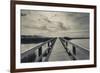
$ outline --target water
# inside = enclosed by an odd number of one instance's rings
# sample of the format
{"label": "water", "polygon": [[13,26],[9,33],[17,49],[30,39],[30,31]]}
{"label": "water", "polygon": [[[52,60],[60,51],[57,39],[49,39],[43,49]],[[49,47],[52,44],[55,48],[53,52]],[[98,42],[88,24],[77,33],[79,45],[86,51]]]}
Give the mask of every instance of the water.
{"label": "water", "polygon": [[71,42],[76,44],[77,45],[78,45],[83,48],[89,49],[89,39],[73,39],[75,40],[71,40]]}
{"label": "water", "polygon": [[[25,53],[24,52],[29,50],[43,43],[44,42],[40,43],[34,44],[36,43],[28,44],[21,44],[21,53]],[[45,50],[48,46],[48,44],[45,44],[41,47],[43,48],[42,51],[43,53]]]}
{"label": "water", "polygon": [[[75,43],[75,44],[87,49],[89,49],[89,39],[75,39],[70,41],[73,43]],[[34,43],[30,44],[21,44],[21,53],[22,53],[33,48],[34,47],[39,45],[43,43],[33,44]],[[43,46],[43,47],[47,47],[47,44]],[[58,43],[58,45],[59,45],[59,44]]]}
{"label": "water", "polygon": [[35,44],[31,43],[33,44],[21,44],[21,53],[25,53],[24,52],[29,50],[38,45],[42,43]]}

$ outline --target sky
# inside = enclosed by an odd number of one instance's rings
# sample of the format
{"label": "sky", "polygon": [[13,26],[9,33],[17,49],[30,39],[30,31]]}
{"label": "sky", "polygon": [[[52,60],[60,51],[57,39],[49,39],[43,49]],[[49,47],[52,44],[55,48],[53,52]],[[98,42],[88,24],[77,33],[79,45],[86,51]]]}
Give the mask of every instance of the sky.
{"label": "sky", "polygon": [[[78,35],[83,36],[88,36],[89,34],[89,13],[85,13],[69,12],[61,12],[45,11],[36,11],[32,10],[34,11],[30,10],[21,10],[21,35],[37,35],[53,37],[54,36],[77,36],[78,33]],[[77,34],[75,34],[76,32]]]}

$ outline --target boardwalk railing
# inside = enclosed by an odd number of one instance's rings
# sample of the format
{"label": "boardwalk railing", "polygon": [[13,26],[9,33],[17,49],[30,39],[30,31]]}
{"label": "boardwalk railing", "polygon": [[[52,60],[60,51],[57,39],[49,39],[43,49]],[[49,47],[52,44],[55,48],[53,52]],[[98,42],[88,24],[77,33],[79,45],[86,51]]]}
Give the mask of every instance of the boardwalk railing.
{"label": "boardwalk railing", "polygon": [[78,45],[75,44],[66,39],[62,38],[59,38],[66,51],[70,57],[72,57],[73,60],[82,60],[89,59],[89,49],[83,48]]}
{"label": "boardwalk railing", "polygon": [[48,59],[51,53],[53,47],[56,40],[56,38],[53,38],[49,40],[31,49],[21,54],[21,61],[22,63],[31,62],[37,62],[48,61]]}

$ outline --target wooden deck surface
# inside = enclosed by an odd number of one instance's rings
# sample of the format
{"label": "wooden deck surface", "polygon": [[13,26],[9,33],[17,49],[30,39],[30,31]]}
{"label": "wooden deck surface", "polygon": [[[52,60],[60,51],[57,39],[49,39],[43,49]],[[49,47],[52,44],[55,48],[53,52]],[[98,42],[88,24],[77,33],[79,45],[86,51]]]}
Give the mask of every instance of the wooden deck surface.
{"label": "wooden deck surface", "polygon": [[55,43],[54,47],[51,54],[49,58],[49,61],[62,61],[71,60],[67,53],[66,52],[66,51],[63,46],[59,39],[57,39]]}

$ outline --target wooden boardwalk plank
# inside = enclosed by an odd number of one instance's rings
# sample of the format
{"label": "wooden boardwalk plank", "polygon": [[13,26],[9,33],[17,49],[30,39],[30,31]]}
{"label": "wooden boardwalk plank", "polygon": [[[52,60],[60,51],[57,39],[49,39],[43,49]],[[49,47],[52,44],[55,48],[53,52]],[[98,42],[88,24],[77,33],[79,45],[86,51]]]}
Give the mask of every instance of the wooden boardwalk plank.
{"label": "wooden boardwalk plank", "polygon": [[59,39],[57,39],[51,54],[49,58],[49,61],[62,61],[71,60],[71,59],[68,55],[62,44]]}

